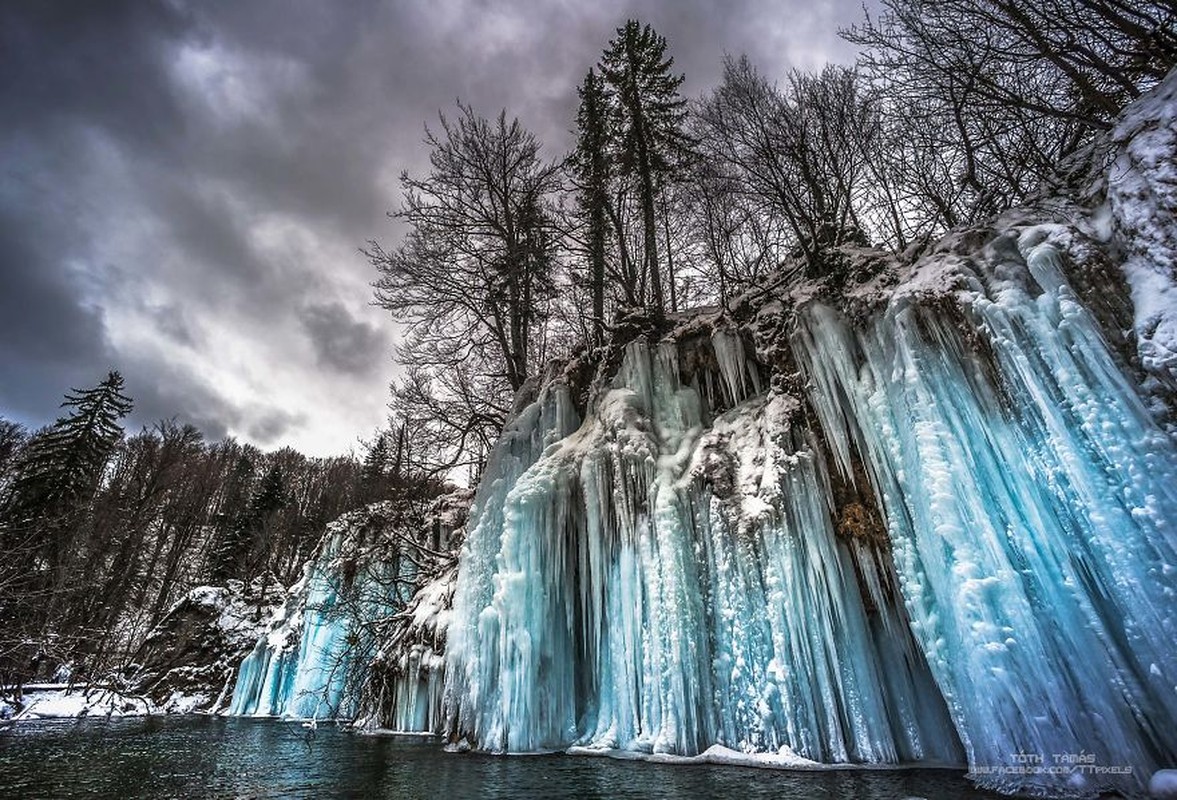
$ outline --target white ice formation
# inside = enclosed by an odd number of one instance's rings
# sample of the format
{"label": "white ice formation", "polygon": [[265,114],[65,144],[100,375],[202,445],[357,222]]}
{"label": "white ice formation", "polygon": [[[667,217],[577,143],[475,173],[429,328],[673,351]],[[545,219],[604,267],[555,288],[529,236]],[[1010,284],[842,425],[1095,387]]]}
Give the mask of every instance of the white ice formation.
{"label": "white ice formation", "polygon": [[[457,570],[410,603],[399,644],[383,649],[382,725],[439,732],[492,752],[628,750],[662,758],[756,753],[784,764],[958,764],[986,787],[1048,795],[1140,794],[1155,771],[1177,763],[1177,453],[1172,427],[1174,284],[1174,78],[1136,106],[1116,132],[1101,208],[1058,207],[1007,214],[991,226],[949,237],[915,265],[891,264],[879,279],[840,293],[805,287],[743,303],[732,316],[701,315],[668,334],[634,336],[588,388],[565,376],[549,380],[503,431],[476,493]],[[264,641],[243,667],[233,708],[240,713],[289,713],[301,680],[324,683],[318,653],[337,654],[347,630],[308,609],[331,606],[332,579],[311,568],[299,648]],[[324,709],[300,704],[295,712],[312,717]]]}

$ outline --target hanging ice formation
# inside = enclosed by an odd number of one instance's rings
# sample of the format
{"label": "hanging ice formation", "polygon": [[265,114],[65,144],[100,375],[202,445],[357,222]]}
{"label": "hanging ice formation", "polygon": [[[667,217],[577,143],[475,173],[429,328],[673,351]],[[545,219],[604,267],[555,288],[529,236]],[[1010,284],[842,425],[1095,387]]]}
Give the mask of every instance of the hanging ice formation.
{"label": "hanging ice formation", "polygon": [[[1153,770],[1177,761],[1177,447],[1149,406],[1101,297],[1098,320],[1071,285],[1085,268],[1117,251],[1107,240],[1132,234],[1113,202],[1113,233],[1069,225],[1036,225],[1010,214],[990,230],[950,239],[886,290],[870,286],[832,303],[792,296],[765,303],[744,322],[758,353],[750,360],[737,333],[717,323],[707,344],[681,332],[658,342],[632,341],[613,380],[595,390],[582,423],[561,380],[552,381],[503,434],[478,490],[461,559],[446,658],[447,733],[488,751],[527,752],[580,746],[691,755],[717,744],[748,753],[788,753],[825,763],[966,763],[978,783],[1008,791],[1089,795],[1104,789],[1140,793]],[[787,335],[763,336],[765,318],[787,319]],[[767,388],[757,362],[775,375]]]}
{"label": "hanging ice formation", "polygon": [[[345,515],[330,525],[318,550],[305,567],[303,579],[290,590],[290,598],[268,635],[262,638],[241,665],[229,714],[310,718],[352,718],[361,710],[360,700],[384,629],[373,624],[402,610],[410,600],[420,558],[407,558],[395,537],[386,536],[396,515],[390,504],[379,504]],[[400,673],[399,689],[407,700],[415,696],[420,684],[431,681],[428,671],[437,665],[427,659],[425,664],[414,664],[417,669]],[[405,730],[430,730],[436,727],[414,704],[398,719]],[[450,530],[436,521],[434,550],[444,548]],[[434,694],[440,700],[440,680],[433,676]]]}
{"label": "hanging ice formation", "polygon": [[457,570],[455,565],[423,586],[396,617],[389,633],[383,640],[366,679],[368,695],[362,709],[362,725],[400,732],[440,732],[444,726],[443,690],[444,686],[444,646]]}
{"label": "hanging ice formation", "polygon": [[[743,358],[743,344],[722,329],[710,341],[714,364],[695,373],[694,386],[684,385],[677,344],[630,343],[620,373],[579,428],[563,385],[554,383],[504,434],[476,498],[449,631],[447,682],[455,729],[491,751],[530,751],[580,745],[692,755],[717,742],[744,751],[792,752],[815,761],[888,763],[916,760],[950,764],[960,758],[949,718],[894,599],[899,591],[881,543],[835,535],[828,475],[796,401],[760,390],[758,371]],[[715,404],[735,407],[714,417]]]}
{"label": "hanging ice formation", "polygon": [[[813,306],[801,315],[795,348],[812,383],[811,398],[839,469],[845,474],[859,453],[883,508],[910,622],[979,780],[1006,787],[993,767],[1012,766],[1015,753],[1052,762],[1052,758],[1092,754],[1101,766],[1132,766],[1138,781],[1177,756],[1177,449],[1150,414],[1061,271],[1061,245],[1044,237],[1066,231],[1031,229],[990,243],[983,270],[961,265],[963,321],[947,318],[908,293],[893,298],[885,313],[855,330],[828,307]],[[1081,770],[1067,788],[1138,787],[1133,779],[1086,777]],[[1013,784],[1057,786],[1057,777],[1031,775]],[[978,339],[970,345],[958,325]]]}

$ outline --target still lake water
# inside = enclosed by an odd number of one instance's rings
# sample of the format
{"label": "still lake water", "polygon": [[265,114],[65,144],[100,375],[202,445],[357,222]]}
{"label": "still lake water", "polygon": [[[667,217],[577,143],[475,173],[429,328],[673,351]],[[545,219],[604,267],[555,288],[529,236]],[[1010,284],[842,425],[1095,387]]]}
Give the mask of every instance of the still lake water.
{"label": "still lake water", "polygon": [[563,755],[502,757],[447,753],[434,741],[400,737],[364,736],[325,725],[311,732],[294,723],[192,716],[70,721],[23,722],[0,731],[0,798],[88,797],[93,798],[300,798],[355,797],[455,800],[470,798],[729,798],[902,800],[906,798],[993,798],[976,790],[955,771],[933,770],[794,772],[708,765],[667,765]]}

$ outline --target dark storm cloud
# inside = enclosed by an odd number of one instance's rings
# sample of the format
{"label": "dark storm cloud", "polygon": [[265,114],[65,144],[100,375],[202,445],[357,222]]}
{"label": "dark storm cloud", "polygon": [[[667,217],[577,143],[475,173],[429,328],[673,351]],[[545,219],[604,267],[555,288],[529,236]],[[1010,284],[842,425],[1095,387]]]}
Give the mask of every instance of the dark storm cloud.
{"label": "dark storm cloud", "polygon": [[648,21],[667,37],[688,94],[697,94],[718,79],[722,54],[746,52],[770,75],[850,54],[833,33],[862,13],[858,2],[652,0],[648,2],[413,2],[406,0],[195,2],[188,0],[48,1],[0,3],[0,325],[0,412],[37,425],[52,418],[65,388],[91,384],[111,368],[121,368],[137,401],[134,425],[174,416],[194,422],[212,437],[233,433],[267,445],[291,442],[318,452],[338,451],[383,419],[391,322],[367,303],[373,274],[356,247],[374,237],[390,243],[398,231],[384,216],[397,203],[399,169],[421,172],[428,163],[421,130],[461,98],[486,115],[505,107],[539,135],[553,159],[569,147],[576,85],[619,25],[632,16]]}
{"label": "dark storm cloud", "polygon": [[[157,79],[160,49],[178,27],[175,15],[161,7],[131,2],[102,4],[72,3],[11,3],[0,6],[0,168],[0,386],[0,410],[36,425],[52,419],[64,390],[100,379],[113,360],[101,308],[85,292],[71,266],[87,257],[86,235],[71,224],[77,206],[70,194],[73,161],[78,142],[74,127],[82,125],[104,128],[134,147],[147,149],[163,145],[170,135],[163,121],[174,118],[167,89]],[[144,115],[144,108],[160,109],[160,114]]]}
{"label": "dark storm cloud", "polygon": [[292,413],[277,408],[268,410],[250,422],[245,428],[245,433],[253,440],[263,446],[270,446],[279,442],[293,427],[302,424],[306,421],[306,414]]}
{"label": "dark storm cloud", "polygon": [[355,319],[341,303],[308,305],[299,312],[301,320],[311,338],[319,362],[332,369],[350,373],[361,374],[371,370],[379,361],[381,354],[387,351],[388,341],[384,333],[373,325]]}
{"label": "dark storm cloud", "polygon": [[[70,354],[72,358],[83,362],[105,355],[105,328],[100,310],[83,304],[65,271],[55,268],[54,256],[65,255],[59,248],[36,249],[27,241],[30,231],[37,229],[29,222],[9,213],[9,209],[0,209],[0,271],[5,278],[0,297],[0,351],[11,357],[35,361]],[[11,382],[4,382],[7,390],[15,388]]]}
{"label": "dark storm cloud", "polygon": [[70,122],[102,127],[132,146],[144,148],[166,147],[175,135],[179,118],[171,90],[163,76],[168,47],[188,30],[189,22],[176,4],[113,0],[101,3],[52,1],[7,3],[0,6],[0,93],[3,97],[5,129],[31,131],[54,138],[59,126]]}
{"label": "dark storm cloud", "polygon": [[41,218],[25,209],[0,204],[0,385],[0,409],[36,426],[52,420],[64,389],[85,383],[92,373],[98,375],[111,358],[102,312],[79,296],[71,276],[61,266],[71,249],[61,241],[65,233],[40,224]]}
{"label": "dark storm cloud", "polygon": [[187,372],[171,364],[142,359],[135,361],[130,370],[124,373],[127,394],[134,401],[136,417],[144,425],[150,425],[156,421],[172,419],[195,425],[211,442],[227,437],[231,427],[240,426],[242,413],[240,409],[220,395],[214,389]]}

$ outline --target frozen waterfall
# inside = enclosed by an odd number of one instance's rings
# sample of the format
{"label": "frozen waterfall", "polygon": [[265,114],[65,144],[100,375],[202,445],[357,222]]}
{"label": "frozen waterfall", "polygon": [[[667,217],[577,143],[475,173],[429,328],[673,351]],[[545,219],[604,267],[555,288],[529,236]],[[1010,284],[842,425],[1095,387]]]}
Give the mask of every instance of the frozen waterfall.
{"label": "frozen waterfall", "polygon": [[[959,323],[921,305],[917,295],[900,295],[870,325],[854,330],[831,309],[816,304],[804,315],[794,346],[812,382],[810,396],[841,470],[860,454],[884,512],[911,624],[980,781],[1007,787],[999,768],[1016,764],[1055,766],[1076,755],[1091,756],[1101,767],[1132,767],[1145,777],[1177,754],[1177,480],[1177,456],[1172,439],[1159,429],[1060,269],[1060,247],[1043,238],[1054,231],[1038,228],[995,240],[987,250],[983,268],[966,274],[969,288],[961,293],[964,321],[980,343],[966,344]],[[1133,786],[1134,782],[1078,774],[1068,787]],[[1013,784],[1057,786],[1057,777],[1018,777]]]}
{"label": "frozen waterfall", "polygon": [[[555,381],[513,422],[496,448],[476,497],[460,567],[446,658],[448,733],[492,752],[533,752],[574,746],[693,756],[716,744],[745,753],[788,754],[828,764],[968,764],[977,782],[1005,789],[1087,792],[1099,787],[1134,790],[1177,752],[1177,553],[1177,451],[1063,274],[1065,228],[1013,228],[953,267],[957,288],[930,290],[935,280],[899,288],[863,323],[813,300],[799,306],[791,345],[807,387],[797,396],[769,389],[736,332],[719,326],[708,341],[632,341],[613,381],[596,392],[581,423],[562,383]],[[858,491],[882,516],[877,537],[843,531],[835,496]],[[1027,762],[1092,768],[1016,774]]]}
{"label": "frozen waterfall", "polygon": [[577,745],[693,755],[716,743],[747,752],[789,752],[822,762],[960,761],[948,715],[898,606],[896,579],[878,543],[847,541],[835,535],[825,466],[793,400],[780,395],[749,394],[760,382],[737,337],[722,330],[713,337],[714,369],[696,385],[715,378],[733,408],[714,418],[700,391],[682,383],[676,344],[632,342],[616,379],[579,428],[562,385],[555,384],[511,427],[494,454],[474,506],[449,638],[447,683],[454,731],[493,751],[533,751]]}
{"label": "frozen waterfall", "polygon": [[378,505],[346,515],[329,527],[323,543],[305,569],[303,579],[290,590],[290,596],[267,636],[261,638],[240,666],[229,714],[310,718],[351,717],[358,709],[359,693],[371,659],[379,645],[371,622],[388,616],[405,605],[417,564],[380,545],[379,539],[383,524]]}

